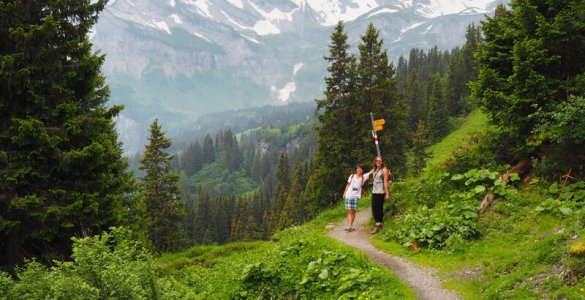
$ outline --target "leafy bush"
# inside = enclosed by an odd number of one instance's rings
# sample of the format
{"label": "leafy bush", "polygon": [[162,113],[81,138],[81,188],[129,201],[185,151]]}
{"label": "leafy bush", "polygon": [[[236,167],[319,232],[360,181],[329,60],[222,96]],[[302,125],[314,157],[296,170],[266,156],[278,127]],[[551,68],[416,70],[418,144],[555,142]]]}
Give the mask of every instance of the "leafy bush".
{"label": "leafy bush", "polygon": [[[463,182],[465,185],[460,187],[467,192],[464,194],[472,198],[476,195],[483,195],[488,191],[492,191],[497,196],[502,197],[506,197],[511,190],[509,185],[503,180],[497,177],[500,172],[486,169],[472,169],[463,174],[456,174],[451,177],[452,180],[458,182]],[[519,181],[520,177],[517,173],[510,173],[508,175],[511,182]],[[510,166],[505,166],[502,168],[506,169]]]}
{"label": "leafy bush", "polygon": [[11,278],[10,277],[7,273],[0,271],[0,300],[4,300],[7,299],[7,295],[13,283]]}
{"label": "leafy bush", "polygon": [[534,118],[542,121],[533,131],[535,137],[535,141],[542,149],[539,151],[544,155],[535,161],[535,168],[539,176],[546,177],[552,179],[565,174],[569,168],[573,168],[573,174],[579,177],[585,175],[585,154],[582,150],[585,145],[585,123],[582,121],[585,116],[585,98],[582,97],[570,96],[566,101],[559,103],[549,112],[540,111],[535,114]]}
{"label": "leafy bush", "polygon": [[405,181],[394,182],[391,186],[391,201],[392,205],[395,205],[398,211],[404,211],[410,207],[413,207],[417,205],[424,205],[428,207],[434,207],[437,202],[444,200],[445,196],[443,195],[448,195],[452,191],[452,187],[450,183],[444,181],[446,173],[442,174],[435,174],[423,176],[416,179],[408,179]]}
{"label": "leafy bush", "polygon": [[402,243],[405,247],[410,247],[415,243],[419,246],[426,246],[437,249],[443,248],[450,245],[454,251],[460,246],[458,239],[468,239],[478,237],[480,234],[479,227],[475,221],[477,217],[476,206],[466,203],[454,203],[440,202],[432,209],[425,206],[419,208],[416,212],[405,215],[400,229],[392,232],[388,231],[384,232],[382,239],[395,239]]}
{"label": "leafy bush", "polygon": [[[549,197],[543,202],[535,208],[535,212],[540,213],[547,213],[561,217],[571,215],[576,212],[578,217],[585,212],[583,210],[585,203],[585,182],[579,181],[578,182],[567,184],[561,196],[562,184],[555,182],[548,187],[548,193]],[[581,222],[582,228],[585,223]],[[585,219],[581,220],[585,221]]]}
{"label": "leafy bush", "polygon": [[179,293],[182,297],[193,293],[179,283],[171,279],[161,277],[153,266],[151,254],[138,242],[132,239],[130,230],[122,228],[112,228],[111,232],[97,236],[78,239],[74,239],[72,261],[62,262],[54,262],[54,267],[48,268],[35,261],[30,261],[22,268],[17,270],[18,281],[8,288],[4,277],[0,281],[0,289],[5,289],[9,299],[143,299],[172,298]]}
{"label": "leafy bush", "polygon": [[[585,202],[585,182],[581,181],[576,182],[567,184],[564,189],[562,194],[561,201],[572,202]],[[559,182],[554,182],[549,188],[548,192],[551,196],[555,196],[560,195],[562,188],[562,184],[558,183]]]}
{"label": "leafy bush", "polygon": [[362,258],[358,258],[354,255],[325,245],[327,241],[318,240],[313,236],[307,235],[302,228],[292,228],[284,232],[287,236],[277,235],[279,244],[271,255],[261,262],[255,262],[245,266],[240,277],[240,287],[234,296],[235,298],[256,299],[353,299],[360,297],[370,297],[374,299],[387,298],[409,298],[401,291],[397,290],[383,293],[381,287],[390,284],[379,268],[364,263]]}
{"label": "leafy bush", "polygon": [[[476,222],[478,202],[489,190],[501,198],[509,196],[517,191],[497,176],[501,171],[493,171],[486,169],[472,169],[462,174],[451,175],[448,173],[442,174],[442,177],[435,176],[433,188],[429,187],[428,176],[418,179],[414,182],[410,181],[411,187],[400,187],[402,196],[408,199],[412,196],[424,199],[430,196],[436,199],[442,197],[443,201],[434,204],[434,208],[423,204],[433,202],[428,200],[418,200],[423,206],[414,212],[405,215],[397,230],[391,232],[387,230],[383,235],[383,240],[396,239],[406,247],[417,246],[426,246],[437,249],[446,247],[453,251],[459,251],[464,245],[464,240],[478,237],[480,234],[479,227]],[[509,174],[511,182],[519,181],[519,176],[515,173]],[[500,169],[504,170],[509,167],[503,165]],[[441,195],[451,195],[448,198]],[[417,201],[410,199],[413,208],[412,201]]]}
{"label": "leafy bush", "polygon": [[582,145],[585,144],[585,125],[582,120],[585,119],[585,98],[572,96],[569,99],[556,105],[552,111],[547,113],[541,112],[537,113],[537,117],[540,117],[543,121],[535,130],[536,133],[544,134],[551,140],[557,143],[563,143],[568,141]]}

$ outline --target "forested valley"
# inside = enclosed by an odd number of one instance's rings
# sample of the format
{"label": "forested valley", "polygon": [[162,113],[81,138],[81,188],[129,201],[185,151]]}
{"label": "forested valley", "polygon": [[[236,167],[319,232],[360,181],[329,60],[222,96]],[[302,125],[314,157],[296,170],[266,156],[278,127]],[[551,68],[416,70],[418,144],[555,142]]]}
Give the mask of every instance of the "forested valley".
{"label": "forested valley", "polygon": [[0,4],[0,265],[0,299],[140,299],[242,299],[321,298],[344,299],[414,298],[412,292],[395,277],[355,252],[333,243],[322,235],[326,224],[342,219],[342,191],[357,163],[369,169],[375,154],[370,113],[386,122],[379,134],[381,153],[394,176],[385,229],[375,238],[376,247],[433,267],[450,277],[449,286],[467,298],[583,298],[585,267],[585,189],[584,176],[585,112],[585,1],[550,2],[518,1],[497,8],[495,16],[467,27],[466,43],[452,49],[412,49],[407,57],[389,58],[375,25],[371,24],[352,48],[341,21],[333,28],[325,55],[328,65],[322,98],[301,103],[228,111],[203,117],[194,129],[173,137],[167,136],[164,125],[153,119],[144,152],[125,158],[115,127],[116,117],[124,107],[108,105],[109,91],[100,69],[106,56],[94,52],[87,37],[106,1],[57,1],[39,4],[18,1]]}

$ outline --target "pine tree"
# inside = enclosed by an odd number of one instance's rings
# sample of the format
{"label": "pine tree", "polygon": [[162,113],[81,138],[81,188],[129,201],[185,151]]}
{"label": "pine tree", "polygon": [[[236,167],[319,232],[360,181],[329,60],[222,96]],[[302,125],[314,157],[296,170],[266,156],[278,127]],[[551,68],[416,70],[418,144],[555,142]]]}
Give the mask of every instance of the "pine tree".
{"label": "pine tree", "polygon": [[260,239],[261,236],[256,223],[255,218],[250,215],[249,215],[247,219],[247,222],[245,228],[245,232],[243,238],[244,241],[252,241]]}
{"label": "pine tree", "polygon": [[411,159],[409,167],[409,176],[417,176],[420,172],[425,166],[425,162],[429,155],[426,151],[426,149],[429,145],[427,138],[428,133],[423,121],[419,120],[416,131],[413,136],[413,145],[411,151]]}
{"label": "pine tree", "polygon": [[274,230],[271,226],[271,214],[269,210],[265,210],[262,220],[262,233],[261,238],[265,240],[269,240],[272,235],[274,231]]}
{"label": "pine tree", "polygon": [[246,231],[249,223],[250,213],[250,209],[248,201],[246,198],[240,198],[237,202],[234,212],[234,217],[232,222],[230,235],[229,240],[232,241],[237,241],[244,240],[246,236],[247,232]]}
{"label": "pine tree", "polygon": [[347,105],[353,91],[355,62],[355,57],[347,51],[350,47],[347,41],[348,37],[344,32],[344,24],[340,20],[331,36],[331,40],[329,44],[329,55],[324,58],[329,64],[327,69],[329,73],[325,79],[326,87],[324,92],[325,98],[316,101],[318,109],[323,112],[318,117],[320,124],[317,130],[318,143],[314,159],[317,170],[312,174],[304,194],[308,201],[308,205],[313,213],[324,205],[334,202],[340,198],[342,193],[344,175],[352,164],[356,162],[350,155],[352,148],[348,142],[354,136],[351,127],[351,112]]}
{"label": "pine tree", "polygon": [[[478,73],[477,72],[477,62],[475,56],[481,41],[481,32],[479,27],[474,24],[470,24],[467,29],[466,36],[466,42],[462,50],[463,58],[465,64],[466,74],[466,83],[477,80]],[[466,92],[466,96],[469,96],[471,92],[469,88]]]}
{"label": "pine tree", "polygon": [[536,127],[549,120],[546,114],[554,111],[558,105],[564,103],[574,90],[579,77],[585,76],[585,51],[582,46],[585,42],[583,31],[585,2],[576,0],[568,1],[553,1],[517,0],[510,3],[510,11],[503,4],[497,8],[495,16],[486,20],[482,26],[485,41],[480,44],[477,57],[480,71],[478,81],[473,84],[474,94],[478,98],[493,122],[516,135],[516,140],[525,142],[530,140]]}
{"label": "pine tree", "polygon": [[185,172],[188,177],[192,176],[202,168],[203,164],[203,155],[201,146],[198,141],[189,145],[185,150],[182,155],[181,164],[181,169]]}
{"label": "pine tree", "polygon": [[204,243],[203,234],[210,228],[212,219],[212,212],[211,201],[212,203],[211,195],[208,191],[203,188],[199,188],[197,195],[197,203],[194,224],[194,242],[198,244]]}
{"label": "pine tree", "polygon": [[282,220],[281,216],[289,193],[290,187],[290,169],[288,161],[288,155],[283,153],[280,157],[277,167],[276,172],[276,191],[274,197],[272,208],[271,224],[272,224],[271,228],[279,229],[283,229],[286,224],[288,224],[288,220]]}
{"label": "pine tree", "polygon": [[448,68],[448,72],[446,94],[449,115],[454,116],[460,115],[464,110],[465,101],[464,100],[467,95],[468,87],[467,89],[466,72],[463,52],[458,52],[451,61]]}
{"label": "pine tree", "polygon": [[204,138],[202,149],[202,159],[204,164],[210,163],[214,161],[215,160],[215,156],[216,150],[214,146],[213,141],[210,135],[206,134]]}
{"label": "pine tree", "polygon": [[180,174],[179,184],[180,190],[180,197],[185,203],[185,223],[184,221],[185,228],[185,233],[187,237],[191,242],[195,242],[195,226],[194,222],[195,220],[196,206],[196,202],[193,196],[192,196],[189,182],[188,182],[186,174],[184,172]]}
{"label": "pine tree", "polygon": [[424,120],[426,116],[425,112],[426,112],[424,104],[423,90],[417,75],[416,69],[413,68],[409,77],[406,83],[406,87],[404,93],[405,101],[408,105],[409,117],[409,126],[412,130],[416,130],[416,127],[420,120]]}
{"label": "pine tree", "polygon": [[431,92],[429,99],[429,107],[428,118],[427,118],[429,126],[429,137],[431,141],[436,141],[443,137],[447,134],[449,129],[448,126],[449,126],[448,121],[449,119],[447,107],[445,103],[442,84],[441,83],[441,76],[437,73],[434,77]]}
{"label": "pine tree", "polygon": [[[388,162],[390,167],[394,170],[400,169],[406,165],[406,148],[410,133],[408,129],[408,116],[403,102],[398,99],[394,74],[394,68],[388,59],[386,51],[382,51],[383,42],[379,37],[379,31],[370,23],[359,45],[359,63],[357,67],[357,88],[355,100],[349,103],[353,118],[352,139],[358,143],[352,145],[354,155],[349,156],[355,162],[370,162],[375,154],[374,145],[370,133],[369,112],[373,112],[376,119],[386,119],[384,130],[378,133],[380,144],[381,154]],[[371,145],[370,150],[363,145]]]}
{"label": "pine tree", "polygon": [[109,90],[100,71],[104,58],[93,51],[88,36],[90,29],[98,21],[98,15],[104,8],[106,1],[3,1],[0,5],[0,220],[0,265],[12,265],[27,257],[61,258],[69,254],[72,236],[82,236],[96,234],[110,226],[123,224],[127,216],[123,207],[130,180],[112,119],[123,109],[118,106],[106,107]]}
{"label": "pine tree", "polygon": [[231,129],[227,129],[224,133],[224,142],[225,160],[226,168],[229,170],[235,171],[240,169],[243,158],[242,152],[236,137],[232,132]]}
{"label": "pine tree", "polygon": [[215,226],[217,233],[215,241],[221,244],[226,243],[228,240],[230,235],[231,227],[234,211],[235,203],[235,199],[233,195],[226,195],[221,197],[217,200],[218,204],[218,210],[216,214]]}
{"label": "pine tree", "polygon": [[139,217],[140,231],[152,244],[155,250],[159,253],[176,250],[184,245],[186,238],[184,230],[185,209],[184,203],[180,197],[180,193],[178,185],[179,176],[171,170],[171,163],[172,156],[164,151],[172,145],[170,139],[166,138],[156,118],[150,126],[150,134],[141,163],[140,168],[145,174],[140,183],[140,190],[138,196],[140,208]]}
{"label": "pine tree", "polygon": [[408,61],[402,56],[400,56],[398,62],[396,73],[397,87],[398,92],[401,93],[404,91],[407,85],[407,79],[409,75],[408,70]]}
{"label": "pine tree", "polygon": [[304,210],[306,204],[301,195],[305,187],[306,181],[306,171],[301,163],[297,163],[294,168],[291,180],[291,186],[283,210],[281,214],[279,223],[281,228],[285,228],[294,225],[300,225],[306,218],[306,213]]}
{"label": "pine tree", "polygon": [[465,101],[470,95],[470,89],[468,83],[477,79],[476,62],[474,56],[480,40],[480,30],[472,24],[468,26],[466,35],[467,41],[461,50],[457,49],[454,52],[448,68],[448,74],[446,94],[450,116],[458,116],[469,111],[469,104]]}

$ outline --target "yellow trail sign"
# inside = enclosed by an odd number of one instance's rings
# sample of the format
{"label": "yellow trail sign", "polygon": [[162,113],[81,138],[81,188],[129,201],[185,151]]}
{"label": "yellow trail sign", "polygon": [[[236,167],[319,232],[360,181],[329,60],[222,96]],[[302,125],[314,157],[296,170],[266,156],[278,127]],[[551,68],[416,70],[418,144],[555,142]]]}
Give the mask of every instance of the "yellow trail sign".
{"label": "yellow trail sign", "polygon": [[373,125],[375,131],[377,132],[382,130],[383,128],[384,123],[385,125],[385,120],[383,119],[377,119],[379,120],[374,120]]}

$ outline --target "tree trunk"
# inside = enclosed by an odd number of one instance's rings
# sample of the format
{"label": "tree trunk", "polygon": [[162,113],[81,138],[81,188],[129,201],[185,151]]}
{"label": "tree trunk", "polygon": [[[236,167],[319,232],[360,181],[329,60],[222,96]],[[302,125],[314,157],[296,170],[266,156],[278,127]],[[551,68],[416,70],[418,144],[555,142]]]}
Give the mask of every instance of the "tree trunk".
{"label": "tree trunk", "polygon": [[[497,178],[500,179],[507,183],[510,181],[509,174],[512,173],[518,173],[518,175],[522,177],[530,168],[531,170],[531,164],[529,160],[522,160],[502,174]],[[493,205],[496,201],[496,196],[490,189],[484,197],[480,205],[479,214],[482,214]]]}

